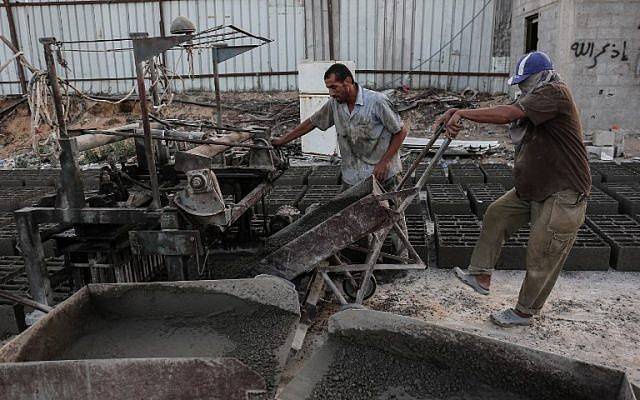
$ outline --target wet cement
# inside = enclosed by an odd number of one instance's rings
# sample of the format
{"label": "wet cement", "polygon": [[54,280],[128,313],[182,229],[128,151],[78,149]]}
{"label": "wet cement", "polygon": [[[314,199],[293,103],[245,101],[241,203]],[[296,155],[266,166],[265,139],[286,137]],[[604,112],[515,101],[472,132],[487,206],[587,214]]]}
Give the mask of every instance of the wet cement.
{"label": "wet cement", "polygon": [[276,378],[281,372],[278,356],[287,340],[295,316],[272,307],[256,306],[251,312],[235,313],[226,313],[219,315],[157,318],[124,317],[110,313],[95,314],[86,321],[82,335],[54,359],[58,360],[118,358],[173,357],[235,357],[263,376],[270,391],[275,390]]}
{"label": "wet cement", "polygon": [[[316,383],[309,399],[320,400],[337,399],[363,400],[367,399],[390,400],[426,400],[449,399],[500,400],[516,400],[605,399],[597,394],[590,396],[580,395],[563,386],[552,388],[545,387],[545,382],[538,381],[536,375],[520,374],[516,378],[513,370],[498,369],[487,364],[486,369],[470,368],[468,364],[462,363],[450,364],[421,352],[421,346],[416,342],[407,346],[415,352],[402,356],[394,351],[385,351],[379,347],[365,346],[360,342],[345,337],[331,340],[330,361],[319,362],[329,366],[318,372],[323,375]],[[390,348],[394,347],[394,342],[387,342]],[[464,349],[461,349],[461,356],[464,357]]]}

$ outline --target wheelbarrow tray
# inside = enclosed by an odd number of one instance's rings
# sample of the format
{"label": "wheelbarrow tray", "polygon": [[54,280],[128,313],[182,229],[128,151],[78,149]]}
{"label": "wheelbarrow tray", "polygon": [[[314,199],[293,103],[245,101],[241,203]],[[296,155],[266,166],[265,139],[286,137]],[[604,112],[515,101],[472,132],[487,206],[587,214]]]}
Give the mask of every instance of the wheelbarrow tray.
{"label": "wheelbarrow tray", "polygon": [[12,400],[54,399],[59,400],[108,400],[131,399],[160,400],[194,400],[205,399],[228,400],[267,399],[265,383],[262,377],[235,358],[152,358],[150,359],[121,359],[50,361],[0,364],[0,390],[3,399]]}
{"label": "wheelbarrow tray", "polygon": [[329,338],[281,393],[279,400],[336,398],[361,399],[441,399],[445,398],[468,399],[516,400],[520,399],[541,400],[579,399],[586,400],[637,400],[625,372],[456,330],[414,319],[377,311],[347,310],[334,315],[329,321]]}
{"label": "wheelbarrow tray", "polygon": [[390,208],[387,201],[378,198],[383,192],[375,180],[371,177],[342,193],[327,203],[306,214],[301,218],[269,238],[262,254],[268,254],[254,263],[254,272],[270,274],[291,280],[300,275],[311,270],[320,262],[357,241],[382,228],[391,226],[398,217],[398,213]]}
{"label": "wheelbarrow tray", "polygon": [[289,351],[299,318],[298,296],[292,284],[279,278],[265,276],[251,279],[186,282],[168,282],[88,285],[76,293],[31,327],[0,349],[0,362],[101,359],[173,357],[235,357],[264,377],[270,391],[275,387]]}

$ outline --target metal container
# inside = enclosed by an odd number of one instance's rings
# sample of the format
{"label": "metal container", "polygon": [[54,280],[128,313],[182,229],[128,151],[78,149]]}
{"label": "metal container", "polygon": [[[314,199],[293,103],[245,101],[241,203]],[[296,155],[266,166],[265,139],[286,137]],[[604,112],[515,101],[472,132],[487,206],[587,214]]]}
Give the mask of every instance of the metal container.
{"label": "metal container", "polygon": [[61,304],[30,328],[0,349],[0,362],[144,358],[204,357],[208,358],[235,357],[265,379],[268,391],[273,391],[276,387],[290,348],[299,318],[298,294],[290,283],[272,276],[261,276],[251,279],[187,282],[168,282],[88,285]]}
{"label": "metal container", "polygon": [[3,399],[20,400],[46,399],[69,400],[114,400],[121,399],[176,400],[213,399],[228,400],[267,399],[268,395],[266,391],[264,379],[235,358],[206,359],[202,358],[156,358],[152,359],[113,359],[12,363],[0,364],[0,388],[3,394]]}
{"label": "metal container", "polygon": [[636,400],[633,390],[625,372],[472,334],[410,318],[382,312],[359,310],[347,310],[334,315],[329,322],[329,338],[281,393],[279,400],[327,398],[372,399],[438,399],[442,398],[469,399],[532,399]]}

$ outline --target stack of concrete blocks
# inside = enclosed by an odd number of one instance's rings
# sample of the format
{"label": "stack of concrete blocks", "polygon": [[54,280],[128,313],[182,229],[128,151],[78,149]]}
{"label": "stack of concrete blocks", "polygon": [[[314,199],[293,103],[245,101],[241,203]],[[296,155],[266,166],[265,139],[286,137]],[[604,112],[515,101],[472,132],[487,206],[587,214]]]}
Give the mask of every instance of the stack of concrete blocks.
{"label": "stack of concrete blocks", "polygon": [[[611,248],[601,237],[596,234],[590,226],[584,224],[579,230],[576,239],[563,267],[564,270],[583,271],[605,271],[609,269]],[[527,226],[520,229],[511,236],[505,243],[503,247],[500,259],[496,268],[508,270],[526,270],[526,262],[527,246],[530,234],[530,227]]]}

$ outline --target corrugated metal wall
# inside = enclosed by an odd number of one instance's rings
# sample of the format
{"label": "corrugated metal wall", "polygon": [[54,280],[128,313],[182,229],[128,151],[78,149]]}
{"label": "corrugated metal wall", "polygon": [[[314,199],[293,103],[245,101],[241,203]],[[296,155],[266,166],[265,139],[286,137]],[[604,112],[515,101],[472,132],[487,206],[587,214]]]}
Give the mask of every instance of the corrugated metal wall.
{"label": "corrugated metal wall", "polygon": [[[493,0],[175,0],[126,2],[121,0],[107,4],[81,4],[60,0],[59,4],[44,0],[39,5],[22,3],[12,7],[21,47],[30,61],[41,68],[44,64],[39,37],[53,36],[63,41],[128,37],[129,32],[147,32],[153,36],[160,36],[161,6],[164,19],[164,31],[168,33],[171,21],[179,14],[188,17],[201,29],[221,24],[233,24],[259,35],[271,38],[274,42],[223,63],[220,69],[222,90],[295,90],[297,86],[297,63],[303,59],[328,59],[333,51],[334,58],[356,61],[359,79],[366,86],[380,89],[405,83],[414,88],[432,86],[461,90],[468,86],[478,90],[495,92],[504,90],[504,78],[488,76],[455,76],[461,73],[503,73],[492,57],[492,41],[494,14]],[[62,47],[69,68],[61,73],[83,89],[95,93],[126,93],[133,85],[134,68],[132,51],[104,52],[108,48],[129,46],[131,42],[116,42]],[[195,78],[177,81],[177,90],[213,90],[212,78],[197,78],[197,74],[211,74],[210,52],[195,53],[190,64],[184,52],[170,51],[166,57],[167,66],[178,74],[194,74]],[[9,67],[0,75],[0,94],[20,93],[16,68]],[[9,38],[5,7],[0,7],[0,33]],[[0,55],[4,60],[12,53],[2,45]],[[75,52],[79,49],[93,48],[95,52]],[[227,73],[254,75],[223,77]],[[415,71],[407,76],[404,71]]]}

